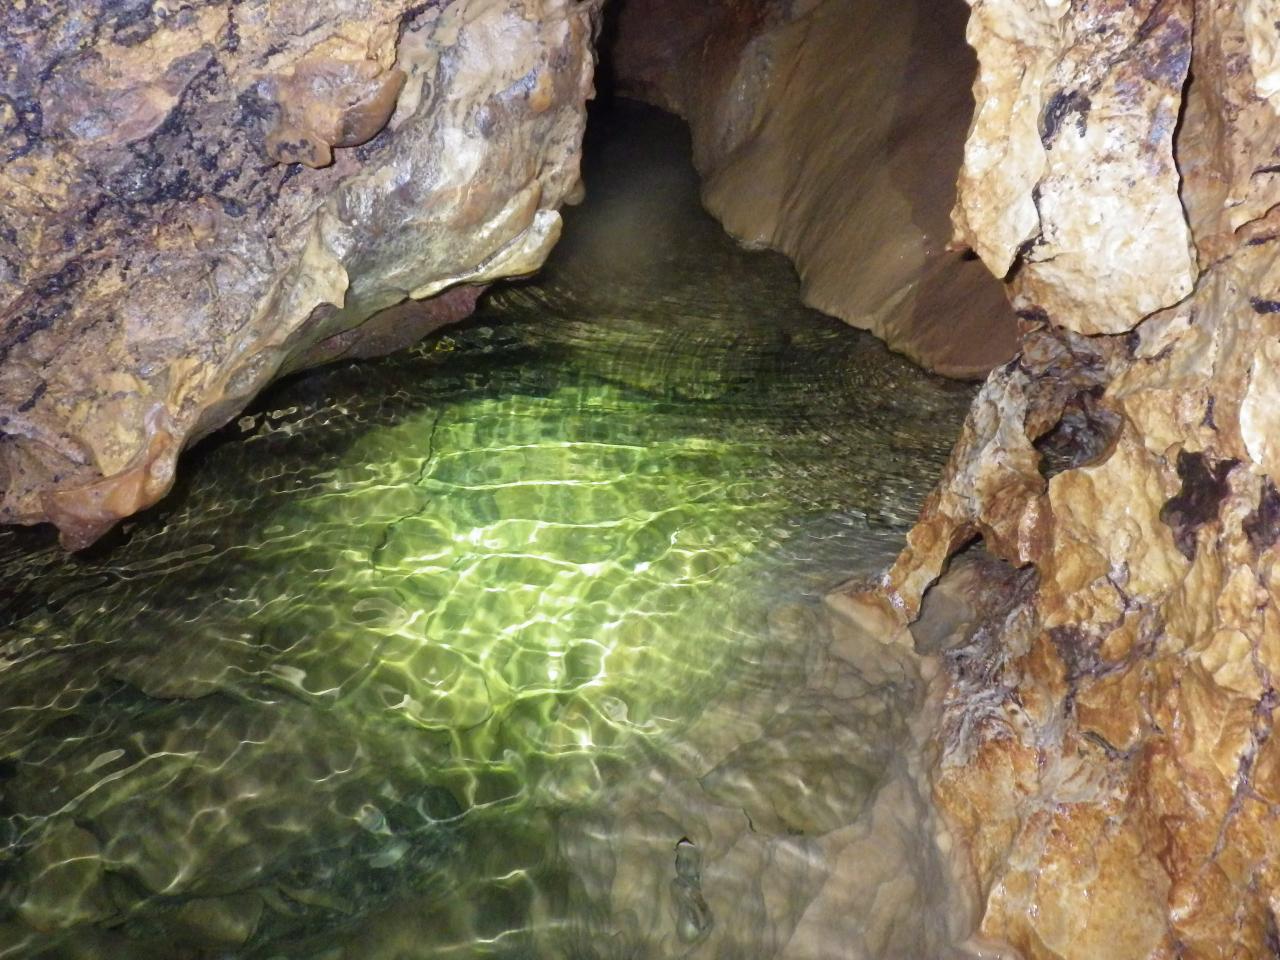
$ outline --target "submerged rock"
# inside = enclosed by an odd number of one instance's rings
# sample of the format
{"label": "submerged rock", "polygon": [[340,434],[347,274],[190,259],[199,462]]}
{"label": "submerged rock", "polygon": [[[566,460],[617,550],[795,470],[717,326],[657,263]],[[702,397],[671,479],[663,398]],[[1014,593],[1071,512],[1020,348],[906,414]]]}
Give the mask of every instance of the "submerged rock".
{"label": "submerged rock", "polygon": [[263,912],[262,898],[252,893],[215,898],[189,900],[176,911],[176,923],[184,932],[188,932],[197,943],[214,943],[236,946],[242,945],[250,939],[257,928]]}
{"label": "submerged rock", "polygon": [[103,886],[104,867],[100,845],[94,835],[66,819],[58,819],[45,831],[41,842],[33,846],[23,861],[22,895],[16,904],[16,914],[32,928],[47,932],[107,918],[115,912]]}
{"label": "submerged rock", "polygon": [[676,845],[675,858],[675,878],[671,883],[671,894],[676,917],[677,935],[682,942],[692,944],[705,939],[715,920],[701,892],[700,855],[695,844],[683,837]]}
{"label": "submerged rock", "polygon": [[0,159],[0,523],[55,522],[66,546],[83,548],[121,519],[155,502],[171,487],[179,450],[230,420],[274,377],[318,362],[394,349],[471,309],[480,283],[535,270],[560,232],[559,206],[579,190],[579,152],[593,70],[591,38],[595,5],[574,0],[467,0],[419,5],[403,0],[326,0],[305,4],[219,1],[178,8],[151,3],[17,4],[0,11]]}

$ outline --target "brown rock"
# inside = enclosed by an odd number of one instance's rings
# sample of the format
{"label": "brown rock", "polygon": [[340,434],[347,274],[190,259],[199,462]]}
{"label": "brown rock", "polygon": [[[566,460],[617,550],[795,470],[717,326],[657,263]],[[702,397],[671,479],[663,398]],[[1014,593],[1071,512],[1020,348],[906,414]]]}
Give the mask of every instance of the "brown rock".
{"label": "brown rock", "polygon": [[578,188],[579,150],[593,70],[591,35],[595,5],[571,0],[462,0],[426,7],[403,0],[324,0],[311,4],[217,2],[197,7],[90,5],[17,4],[0,11],[0,43],[6,68],[0,85],[0,410],[0,522],[55,522],[67,546],[84,547],[120,519],[155,502],[170,488],[179,450],[234,417],[273,376],[315,363],[392,348],[468,309],[476,291],[451,293],[437,305],[371,318],[407,300],[427,300],[452,287],[535,270],[559,234],[558,206]]}

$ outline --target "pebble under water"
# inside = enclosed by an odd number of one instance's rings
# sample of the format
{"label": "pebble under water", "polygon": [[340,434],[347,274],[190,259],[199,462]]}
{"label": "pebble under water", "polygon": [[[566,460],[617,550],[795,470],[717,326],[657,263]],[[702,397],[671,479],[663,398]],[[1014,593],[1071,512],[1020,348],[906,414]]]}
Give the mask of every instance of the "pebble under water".
{"label": "pebble under water", "polygon": [[584,206],[567,212],[564,238],[539,278],[493,289],[473,319],[384,360],[331,366],[275,386],[246,415],[185,456],[174,494],[85,555],[64,556],[46,531],[0,531],[0,958],[309,958],[321,959],[909,956],[946,938],[928,922],[942,877],[907,766],[921,686],[910,664],[886,648],[849,639],[822,611],[824,590],[891,557],[957,435],[972,389],[928,376],[863,334],[800,305],[797,279],[785,258],[737,247],[699,207],[685,128],[657,111],[624,104],[592,121]]}

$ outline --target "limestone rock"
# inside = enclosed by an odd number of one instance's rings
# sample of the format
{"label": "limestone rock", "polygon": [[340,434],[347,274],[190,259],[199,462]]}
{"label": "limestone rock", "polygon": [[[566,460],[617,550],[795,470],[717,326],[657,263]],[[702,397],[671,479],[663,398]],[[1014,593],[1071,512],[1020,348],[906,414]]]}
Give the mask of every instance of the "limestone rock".
{"label": "limestone rock", "polygon": [[[1114,4],[975,0],[970,32],[982,64],[956,219],[962,234],[998,274],[1013,268],[1012,293],[1027,319],[1020,358],[989,376],[937,492],[872,599],[900,625],[916,616],[924,591],[946,568],[948,555],[975,534],[1028,578],[1012,592],[1002,576],[986,584],[1008,602],[968,602],[966,609],[990,611],[965,642],[940,650],[932,697],[944,705],[935,736],[934,792],[979,903],[979,937],[1009,944],[1029,959],[1274,957],[1280,866],[1276,813],[1275,677],[1280,669],[1278,419],[1280,314],[1276,164],[1275,12],[1270,4],[1211,1]],[[971,581],[940,594],[978,589]]]}
{"label": "limestone rock", "polygon": [[592,24],[596,4],[571,0],[469,0],[423,4],[400,0],[320,0],[316,3],[217,0],[192,7],[141,3],[15,4],[0,14],[0,365],[0,522],[55,522],[67,546],[83,547],[124,517],[157,501],[170,487],[179,450],[231,419],[274,376],[315,363],[392,348],[468,311],[476,290],[443,290],[535,270],[559,234],[558,206],[578,189],[579,150],[593,71]]}
{"label": "limestone rock", "polygon": [[1057,322],[1082,334],[1117,333],[1130,329],[1145,315],[1179,301],[1191,291],[1196,272],[1189,232],[1178,196],[1179,180],[1171,146],[1191,51],[1191,2],[1104,3],[1086,7],[1047,0],[974,0],[968,38],[979,54],[980,68],[975,94],[978,104],[960,177],[955,218],[959,238],[973,247],[997,276],[1006,276],[1016,259],[1020,266],[1013,280],[1015,307],[1044,310]]}
{"label": "limestone rock", "polygon": [[908,534],[906,547],[881,580],[871,599],[878,598],[906,622],[917,618],[923,593],[942,572],[950,555],[980,535],[990,552],[1017,565],[1039,561],[1051,547],[1052,519],[1046,481],[1040,471],[1041,456],[1033,444],[1061,421],[1069,407],[1100,388],[1113,361],[1114,344],[1094,341],[1038,325],[1024,332],[1024,350],[1018,359],[992,372],[976,398],[937,489],[925,500],[918,522]]}
{"label": "limestone rock", "polygon": [[696,164],[704,178],[703,202],[731,233],[747,244],[780,249],[796,262],[806,303],[873,333],[900,352],[941,373],[965,377],[980,376],[1013,354],[1014,324],[1000,285],[976,263],[949,249],[947,216],[971,101],[960,78],[973,73],[972,54],[960,40],[965,9],[959,2],[914,2],[730,0],[694,4],[673,0],[625,0],[618,9],[615,60],[620,90],[684,115],[692,127]]}

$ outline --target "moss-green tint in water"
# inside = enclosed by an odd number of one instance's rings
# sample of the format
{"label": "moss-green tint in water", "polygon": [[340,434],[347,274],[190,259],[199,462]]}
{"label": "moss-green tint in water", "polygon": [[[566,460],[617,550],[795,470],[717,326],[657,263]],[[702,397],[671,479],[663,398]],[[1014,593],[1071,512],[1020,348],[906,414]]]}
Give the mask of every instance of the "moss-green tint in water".
{"label": "moss-green tint in water", "polygon": [[[387,360],[329,368],[278,386],[247,416],[186,458],[178,491],[88,556],[63,557],[42,532],[0,534],[0,936],[0,957],[444,957],[620,955],[607,902],[563,843],[662,757],[697,753],[694,730],[716,704],[757,704],[762,670],[780,682],[810,654],[770,629],[770,614],[888,556],[940,465],[970,392],[924,376],[865,336],[798,306],[795,278],[781,258],[739,250],[698,208],[680,130],[664,117],[632,109],[601,125],[586,208],[568,213],[566,239],[541,278],[492,292],[475,320]],[[702,787],[743,807],[741,784],[711,777]],[[880,747],[869,746],[863,792],[873,789]],[[620,839],[598,835],[601,857]]]}

